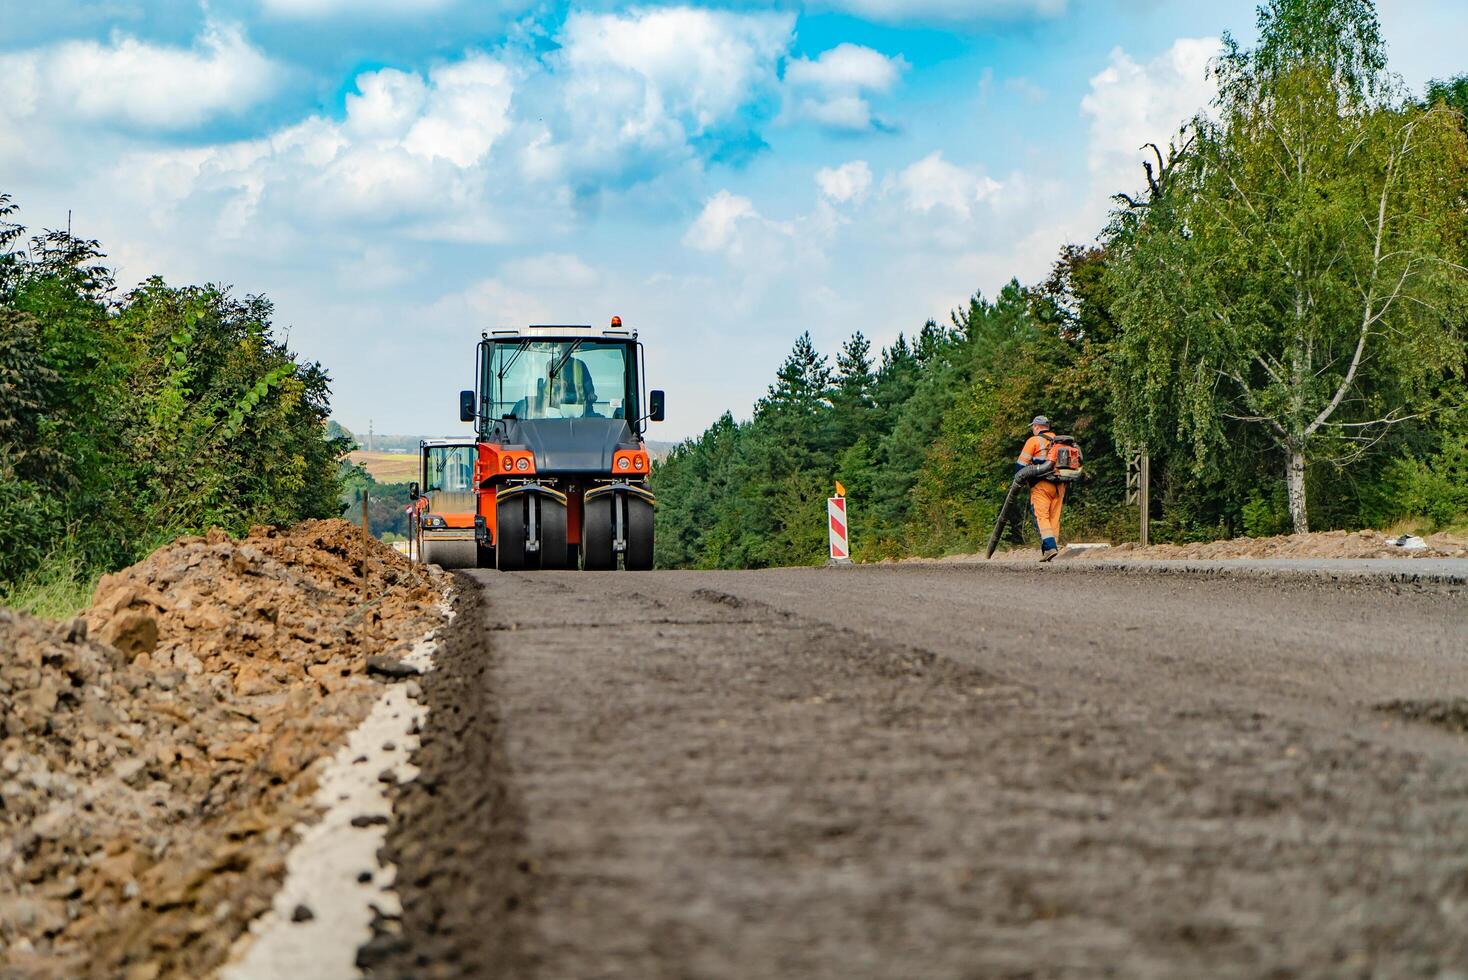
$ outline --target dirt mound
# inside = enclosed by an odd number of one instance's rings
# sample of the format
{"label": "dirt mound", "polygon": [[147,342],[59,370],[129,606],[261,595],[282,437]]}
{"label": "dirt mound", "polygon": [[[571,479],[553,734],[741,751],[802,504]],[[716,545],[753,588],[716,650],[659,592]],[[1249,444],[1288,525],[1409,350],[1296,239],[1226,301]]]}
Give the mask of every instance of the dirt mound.
{"label": "dirt mound", "polygon": [[1107,549],[1098,549],[1093,557],[1100,559],[1127,557],[1156,560],[1289,559],[1434,558],[1468,557],[1468,542],[1444,535],[1434,535],[1425,540],[1426,548],[1411,550],[1389,544],[1389,539],[1380,532],[1364,530],[1355,532],[1336,531],[1258,538],[1238,538],[1220,541],[1177,545],[1161,544],[1142,549],[1130,543]]}
{"label": "dirt mound", "polygon": [[260,528],[238,542],[219,532],[177,541],[137,565],[102,580],[85,618],[61,626],[0,609],[0,976],[199,976],[220,962],[249,920],[267,908],[296,822],[310,815],[314,763],[362,718],[377,692],[366,674],[366,658],[405,648],[440,622],[444,579],[374,541],[365,548],[360,531],[343,521],[315,521],[284,531]]}
{"label": "dirt mound", "polygon": [[[1333,531],[1259,538],[1244,537],[1218,541],[1183,544],[1157,544],[1144,549],[1131,541],[1113,546],[1067,552],[1062,557],[1068,562],[1153,561],[1263,559],[1468,558],[1468,539],[1446,534],[1431,535],[1422,540],[1426,547],[1408,549],[1388,543],[1396,539],[1377,531]],[[1038,548],[1015,549],[997,554],[993,561],[1031,561],[1038,557]],[[939,560],[954,562],[983,561],[983,554],[950,556]],[[918,563],[925,559],[908,559]]]}

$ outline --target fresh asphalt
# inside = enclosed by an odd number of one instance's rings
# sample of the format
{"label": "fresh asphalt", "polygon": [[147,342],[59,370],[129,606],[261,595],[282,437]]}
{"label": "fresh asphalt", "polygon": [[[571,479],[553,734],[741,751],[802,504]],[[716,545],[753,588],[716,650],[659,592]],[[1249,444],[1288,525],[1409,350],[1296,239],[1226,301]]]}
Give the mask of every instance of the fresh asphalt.
{"label": "fresh asphalt", "polygon": [[431,709],[416,762],[424,773],[401,791],[388,841],[404,904],[400,934],[378,948],[373,976],[658,977],[1069,977],[1444,976],[1468,962],[1468,596],[1462,563],[1256,563],[1242,576],[1222,562],[1144,566],[927,564],[738,572],[464,574],[458,620],[425,686]]}

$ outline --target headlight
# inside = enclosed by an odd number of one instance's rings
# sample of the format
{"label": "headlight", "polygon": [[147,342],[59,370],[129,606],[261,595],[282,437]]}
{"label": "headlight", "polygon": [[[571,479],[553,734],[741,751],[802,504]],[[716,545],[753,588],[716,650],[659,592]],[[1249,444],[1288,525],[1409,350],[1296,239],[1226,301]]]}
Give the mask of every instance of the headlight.
{"label": "headlight", "polygon": [[506,456],[504,460],[504,469],[508,471],[512,470],[514,466],[514,460],[510,457]]}
{"label": "headlight", "polygon": [[630,461],[626,456],[618,457],[617,463],[618,469],[625,471],[630,468]]}
{"label": "headlight", "polygon": [[516,460],[516,469],[520,471],[525,471],[529,469],[529,460],[525,457],[521,457]]}
{"label": "headlight", "polygon": [[644,467],[644,461],[643,457],[639,456],[634,459],[634,467],[638,470],[642,470]]}

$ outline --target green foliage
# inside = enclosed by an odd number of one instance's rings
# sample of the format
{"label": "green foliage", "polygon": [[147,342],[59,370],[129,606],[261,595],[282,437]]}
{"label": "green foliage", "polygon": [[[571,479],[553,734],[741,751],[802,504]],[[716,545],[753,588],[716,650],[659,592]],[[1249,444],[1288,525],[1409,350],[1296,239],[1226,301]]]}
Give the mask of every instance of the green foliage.
{"label": "green foliage", "polygon": [[340,506],[345,518],[355,523],[361,523],[361,496],[364,489],[368,494],[368,519],[369,533],[384,541],[407,537],[409,523],[406,509],[411,501],[411,483],[380,483],[374,480],[363,467],[343,461],[339,468],[341,487]]}
{"label": "green foliage", "polygon": [[1197,474],[1215,474],[1231,455],[1240,428],[1256,427],[1275,448],[1288,484],[1293,527],[1305,531],[1307,462],[1352,465],[1380,443],[1442,377],[1460,372],[1464,356],[1460,314],[1468,286],[1462,196],[1468,152],[1457,114],[1440,106],[1425,108],[1392,97],[1372,6],[1367,0],[1277,0],[1260,10],[1261,41],[1253,52],[1232,45],[1220,63],[1219,120],[1195,120],[1184,150],[1168,161],[1149,201],[1134,202],[1110,272],[1121,336],[1112,377],[1121,431],[1135,445],[1189,447]]}
{"label": "green foliage", "polygon": [[1458,390],[1457,407],[1446,412],[1444,426],[1421,455],[1411,454],[1392,459],[1386,466],[1379,481],[1371,489],[1366,502],[1367,511],[1373,523],[1388,525],[1404,519],[1425,519],[1433,528],[1445,528],[1462,524],[1468,516],[1468,406],[1463,389]]}
{"label": "green foliage", "polygon": [[[326,433],[330,381],[318,365],[300,362],[272,335],[270,303],[262,297],[236,298],[220,287],[173,287],[153,278],[119,299],[97,243],[50,231],[32,237],[25,249],[10,199],[0,194],[0,585],[49,595],[70,582],[131,562],[172,535],[220,526],[239,534],[255,523],[281,524],[339,513],[337,463],[348,442]],[[80,571],[59,576],[52,567],[61,553]]]}
{"label": "green foliage", "polygon": [[1242,507],[1243,531],[1247,537],[1269,537],[1288,533],[1290,529],[1290,520],[1287,497],[1283,483],[1277,483],[1266,492],[1256,488]]}

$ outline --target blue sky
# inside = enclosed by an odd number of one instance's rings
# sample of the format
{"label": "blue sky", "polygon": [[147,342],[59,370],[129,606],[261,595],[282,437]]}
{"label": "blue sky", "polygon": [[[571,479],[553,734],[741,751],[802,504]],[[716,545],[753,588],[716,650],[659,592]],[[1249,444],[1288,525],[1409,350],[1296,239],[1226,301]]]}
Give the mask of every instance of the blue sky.
{"label": "blue sky", "polygon": [[[1138,183],[1137,147],[1169,136],[1210,98],[1205,68],[1223,31],[1251,38],[1254,0],[772,0],[703,5],[437,0],[0,0],[0,189],[15,195],[30,226],[64,226],[69,208],[78,232],[103,240],[126,285],[155,272],[176,283],[212,281],[271,296],[293,346],[332,371],[337,417],[356,431],[453,433],[457,390],[472,378],[472,342],[485,326],[529,322],[601,322],[617,313],[646,340],[652,385],[668,389],[670,420],[651,434],[667,440],[695,434],[726,409],[745,417],[800,330],[829,352],[857,328],[881,345],[1012,277],[1039,279],[1063,243],[1090,240],[1104,221],[1110,194]],[[1468,5],[1458,0],[1392,0],[1380,11],[1394,69],[1416,90],[1429,78],[1468,72]]]}

